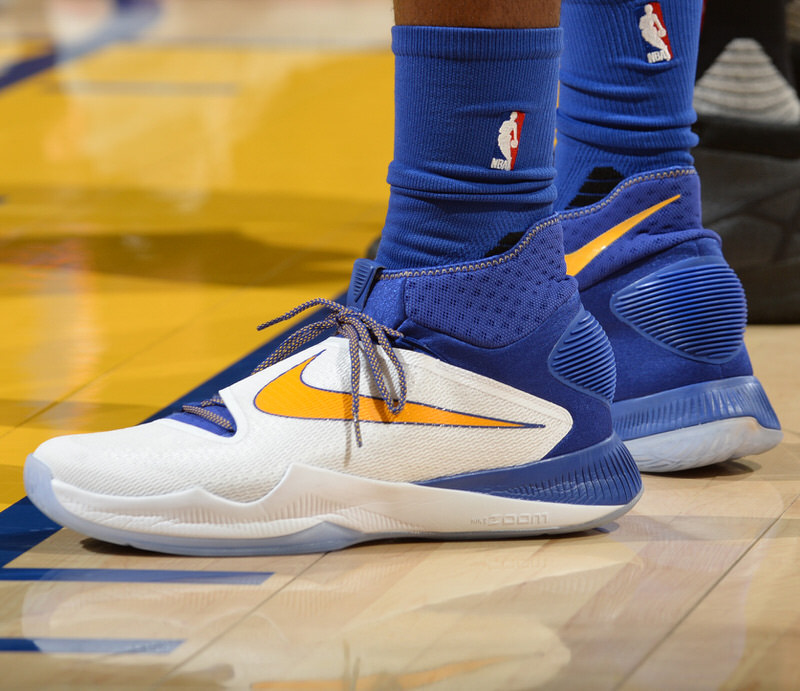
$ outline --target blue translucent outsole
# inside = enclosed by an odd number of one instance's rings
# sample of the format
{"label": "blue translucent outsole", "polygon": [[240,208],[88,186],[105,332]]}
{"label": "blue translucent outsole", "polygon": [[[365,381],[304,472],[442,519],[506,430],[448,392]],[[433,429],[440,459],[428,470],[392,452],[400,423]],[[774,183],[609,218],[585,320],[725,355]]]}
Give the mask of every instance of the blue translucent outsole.
{"label": "blue translucent outsole", "polygon": [[615,430],[623,440],[630,440],[722,420],[747,417],[754,418],[763,428],[779,430],[780,423],[759,381],[754,376],[744,376],[690,385],[638,398],[615,402],[612,406],[612,417]]}

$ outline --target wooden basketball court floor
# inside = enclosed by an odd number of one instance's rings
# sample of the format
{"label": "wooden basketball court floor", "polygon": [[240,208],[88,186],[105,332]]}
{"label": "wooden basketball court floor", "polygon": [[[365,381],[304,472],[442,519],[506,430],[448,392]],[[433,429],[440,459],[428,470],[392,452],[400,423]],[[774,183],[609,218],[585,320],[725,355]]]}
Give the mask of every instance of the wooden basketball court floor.
{"label": "wooden basketball court floor", "polygon": [[352,260],[363,253],[382,225],[392,127],[392,60],[388,48],[389,0],[172,0],[8,0],[0,4],[0,312],[3,323],[0,369],[0,688],[241,688],[298,690],[515,689],[800,689],[800,410],[797,326],[751,327],[746,335],[754,362],[786,429],[784,443],[767,454],[692,472],[645,478],[646,494],[633,512],[602,530],[555,539],[449,543],[405,542],[366,545],[337,553],[267,558],[178,558],[113,547],[55,527],[25,502],[21,470],[25,456],[48,436],[138,424],[199,387],[204,391],[244,372],[259,358],[252,352],[279,335],[256,332],[254,326],[314,296],[335,297],[345,289]]}

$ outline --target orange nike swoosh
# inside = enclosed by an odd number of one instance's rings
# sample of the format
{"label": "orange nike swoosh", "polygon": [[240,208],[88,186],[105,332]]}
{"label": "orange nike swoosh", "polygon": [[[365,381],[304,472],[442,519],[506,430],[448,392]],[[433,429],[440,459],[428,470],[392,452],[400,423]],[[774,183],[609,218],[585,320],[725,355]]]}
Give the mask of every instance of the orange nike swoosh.
{"label": "orange nike swoosh", "polygon": [[667,205],[679,199],[681,195],[675,195],[640,212],[617,224],[574,252],[565,255],[567,274],[575,276],[582,270],[599,254],[639,223]]}
{"label": "orange nike swoosh", "polygon": [[[302,378],[302,372],[319,353],[282,374],[262,388],[255,397],[255,406],[264,413],[285,417],[307,419],[352,420],[351,393],[325,390],[310,386]],[[360,395],[359,408],[359,422],[372,422],[500,428],[521,428],[544,427],[544,425],[509,421],[456,412],[419,403],[407,402],[398,414],[392,413],[381,398]]]}

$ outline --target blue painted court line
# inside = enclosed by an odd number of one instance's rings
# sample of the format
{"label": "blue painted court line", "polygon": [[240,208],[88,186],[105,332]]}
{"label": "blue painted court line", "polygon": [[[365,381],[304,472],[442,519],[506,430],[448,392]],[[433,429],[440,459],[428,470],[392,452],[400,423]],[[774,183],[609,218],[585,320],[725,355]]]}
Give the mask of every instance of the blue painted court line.
{"label": "blue painted court line", "polygon": [[36,509],[26,497],[4,510],[0,515],[0,567],[4,566],[22,554],[46,539],[59,530],[60,526],[49,519]]}
{"label": "blue painted court line", "polygon": [[59,530],[60,526],[46,517],[25,498],[0,513],[0,581],[52,581],[75,582],[158,583],[220,585],[260,585],[272,576],[273,572],[176,570],[144,569],[77,569],[7,568],[6,565]]}
{"label": "blue painted court line", "polygon": [[170,653],[185,641],[178,639],[119,639],[59,638],[37,637],[35,638],[0,638],[0,652],[28,652],[54,654],[63,653],[133,654],[152,654],[161,655]]}
{"label": "blue painted court line", "polygon": [[207,571],[187,570],[129,569],[85,569],[55,568],[51,569],[33,568],[6,568],[0,569],[0,581],[45,581],[123,583],[165,583],[219,585],[262,585],[273,573],[271,572]]}
{"label": "blue painted court line", "polygon": [[154,22],[159,17],[161,10],[159,0],[116,0],[115,12],[96,34],[74,45],[52,46],[45,53],[12,64],[0,73],[0,89],[4,89],[49,70],[55,66],[87,55],[115,42],[129,40],[135,37]]}

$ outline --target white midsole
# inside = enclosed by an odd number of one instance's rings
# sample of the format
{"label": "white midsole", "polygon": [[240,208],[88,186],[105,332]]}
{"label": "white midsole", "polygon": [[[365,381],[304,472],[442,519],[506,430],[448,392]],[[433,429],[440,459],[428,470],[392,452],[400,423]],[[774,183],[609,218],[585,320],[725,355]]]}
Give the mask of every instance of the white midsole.
{"label": "white midsole", "polygon": [[258,501],[240,503],[221,498],[201,489],[194,489],[166,495],[142,497],[118,497],[88,492],[55,479],[51,483],[56,499],[70,514],[92,523],[117,530],[154,535],[191,538],[252,539],[287,536],[326,522],[367,534],[519,533],[524,534],[555,531],[562,525],[590,524],[604,516],[618,513],[623,506],[578,505],[504,498],[481,493],[375,480],[294,463],[275,489]]}

